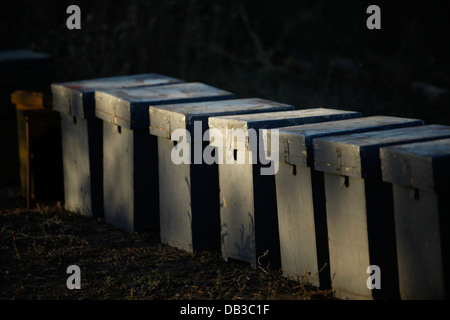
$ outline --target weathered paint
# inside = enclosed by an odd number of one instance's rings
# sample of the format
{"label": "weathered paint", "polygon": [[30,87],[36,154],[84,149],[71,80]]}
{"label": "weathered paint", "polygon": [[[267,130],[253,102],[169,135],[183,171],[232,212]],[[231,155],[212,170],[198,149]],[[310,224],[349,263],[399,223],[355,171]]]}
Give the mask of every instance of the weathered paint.
{"label": "weathered paint", "polygon": [[381,148],[380,153],[384,181],[392,183],[394,203],[396,242],[398,261],[400,297],[404,299],[422,300],[427,299],[447,299],[449,295],[450,285],[449,273],[450,263],[447,253],[449,249],[450,240],[448,235],[450,204],[448,193],[450,189],[450,139],[438,140]]}
{"label": "weathered paint", "polygon": [[[312,140],[316,138],[372,131],[376,131],[420,125],[424,124],[423,120],[386,116],[372,116],[366,117],[321,123],[308,125],[279,128],[279,150],[270,150],[271,143],[267,143],[268,148],[267,151],[273,153],[278,153],[280,161],[297,165],[314,167],[314,158]],[[264,130],[264,139],[270,141],[271,134],[270,130]]]}
{"label": "weathered paint", "polygon": [[[287,126],[294,126],[300,124],[309,124],[324,121],[331,121],[339,118],[343,119],[360,117],[360,113],[351,111],[345,111],[333,109],[321,108],[315,108],[311,109],[307,109],[287,111],[276,112],[268,114],[264,113],[259,114],[241,115],[214,117],[210,118],[209,123],[210,128],[214,128],[220,130],[223,134],[224,141],[213,141],[213,145],[220,147],[226,147],[232,149],[236,149],[238,145],[242,141],[230,139],[230,132],[226,135],[228,129],[241,129],[245,131],[249,129],[262,130],[268,128],[275,128]],[[249,151],[248,138],[247,136],[244,141],[245,145],[245,150]],[[303,121],[298,121],[300,116]]]}
{"label": "weathered paint", "polygon": [[103,167],[102,163],[103,153],[102,124],[99,119],[92,119],[78,118],[60,112],[61,122],[62,151],[63,159],[64,193],[64,205],[67,210],[74,212],[78,214],[93,217],[101,217],[103,214]]}
{"label": "weathered paint", "polygon": [[95,90],[111,90],[143,86],[148,86],[178,83],[183,81],[178,79],[154,73],[147,74],[131,75],[115,77],[93,79],[53,84],[51,85],[54,97],[54,109],[60,112],[83,118],[95,118]]}
{"label": "weathered paint", "polygon": [[[327,219],[332,286],[339,298],[394,299],[399,298],[397,258],[395,238],[394,213],[392,186],[381,180],[381,167],[379,153],[380,147],[450,137],[450,127],[438,125],[425,125],[421,126],[345,135],[314,139],[313,143],[314,147],[315,169],[324,172]],[[369,265],[378,265],[382,271],[380,290],[370,290],[364,286],[369,276],[365,272]]]}
{"label": "weathered paint", "polygon": [[[292,110],[293,106],[261,99],[252,98],[217,101],[212,101],[156,106],[151,106],[149,111],[150,117],[150,133],[158,137],[159,177],[161,241],[166,244],[191,252],[197,250],[220,247],[220,218],[218,169],[217,164],[206,164],[202,158],[201,163],[194,163],[194,150],[198,147],[203,155],[205,144],[202,140],[203,134],[208,128],[208,118],[214,116],[287,110]],[[185,129],[191,134],[191,164],[174,164],[171,158],[171,152],[175,144],[170,138],[175,129]],[[195,121],[201,122],[202,132],[194,132]]]}
{"label": "weathered paint", "polygon": [[281,162],[278,171],[275,176],[280,242],[281,263],[283,274],[289,278],[319,287],[329,287],[330,283],[327,232],[324,210],[325,202],[319,200],[323,199],[323,173],[315,171],[308,167],[297,166]]}
{"label": "weathered paint", "polygon": [[[280,266],[280,252],[275,181],[274,175],[261,175],[260,170],[263,166],[260,161],[254,164],[249,161],[239,165],[236,160],[232,160],[232,164],[219,164],[219,176],[221,208],[220,212],[221,222],[221,238],[222,254],[224,259],[232,258],[248,262],[255,268],[260,262],[265,267],[269,262],[271,267]],[[355,112],[321,108],[265,113],[216,117],[209,118],[209,126],[222,131],[224,141],[214,141],[213,144],[218,147],[228,159],[233,159],[235,150],[239,145],[239,141],[233,141],[227,134],[227,129],[241,129],[246,132],[250,129],[260,130],[286,126],[297,125],[360,117],[359,113]],[[252,159],[254,155],[249,149],[248,137],[245,141],[245,159]],[[268,249],[268,255],[264,254]]]}
{"label": "weathered paint", "polygon": [[238,99],[218,101],[213,103],[207,102],[187,103],[154,107],[150,107],[150,133],[161,137],[170,138],[175,129],[185,129],[190,126],[194,126],[194,121],[202,121],[204,128],[208,129],[208,118],[229,115],[248,114],[268,112],[272,112],[292,110],[293,106],[268,100],[256,98],[249,98],[245,99]]}
{"label": "weathered paint", "polygon": [[[234,98],[234,94],[200,83],[184,83],[161,86],[126,88],[114,90],[96,91],[96,115],[104,122],[104,185],[105,219],[112,224],[122,228],[128,232],[141,231],[160,227],[159,208],[158,148],[157,137],[149,134],[150,118],[149,106],[230,99]],[[192,195],[192,202],[198,203],[202,202]],[[165,158],[162,166],[171,166]],[[163,177],[163,185],[170,182]],[[207,199],[202,201],[207,204]]]}
{"label": "weathered paint", "polygon": [[326,220],[325,195],[323,176],[323,172],[313,170],[314,158],[312,142],[315,138],[361,132],[383,130],[392,128],[422,125],[424,121],[420,120],[383,116],[375,116],[371,117],[358,118],[279,128],[279,149],[271,150],[271,130],[263,130],[266,151],[271,153],[272,157],[277,153],[280,162],[279,169],[275,177],[276,181],[278,213],[278,219],[280,231],[280,246],[283,274],[291,278],[301,280],[315,286],[328,287],[330,283],[328,240]]}
{"label": "weathered paint", "polygon": [[95,90],[105,88],[111,89],[138,86],[145,84],[157,85],[182,81],[171,77],[150,73],[117,77],[94,79],[52,84],[53,104],[53,109],[61,113],[61,121],[63,152],[65,203],[65,208],[88,216],[103,216],[103,121],[95,117]]}
{"label": "weathered paint", "polygon": [[211,101],[216,100],[234,99],[234,94],[202,83],[194,82],[190,83],[173,84],[155,87],[151,90],[146,87],[138,87],[126,89],[118,89],[97,91],[95,96],[96,102],[96,116],[101,119],[108,122],[131,129],[148,129],[149,125],[149,106],[204,101],[206,98]]}
{"label": "weathered paint", "polygon": [[119,127],[106,122],[103,126],[103,168],[104,172],[103,183],[104,213],[106,221],[131,233],[146,231],[159,225],[158,216],[154,214],[154,210],[158,210],[158,193],[154,187],[158,180],[158,169],[155,152],[156,148],[156,139],[148,134],[146,130],[131,130]]}
{"label": "weathered paint", "polygon": [[381,177],[381,170],[379,152],[380,147],[405,143],[409,143],[449,137],[450,135],[450,127],[442,125],[426,125],[416,128],[403,128],[364,133],[352,134],[335,137],[314,139],[314,159],[316,169],[326,172],[364,178],[367,177]]}
{"label": "weathered paint", "polygon": [[448,166],[450,155],[449,139],[438,140],[415,143],[410,143],[398,146],[381,148],[380,153],[383,180],[388,182],[437,193],[449,191],[450,185],[450,167]]}

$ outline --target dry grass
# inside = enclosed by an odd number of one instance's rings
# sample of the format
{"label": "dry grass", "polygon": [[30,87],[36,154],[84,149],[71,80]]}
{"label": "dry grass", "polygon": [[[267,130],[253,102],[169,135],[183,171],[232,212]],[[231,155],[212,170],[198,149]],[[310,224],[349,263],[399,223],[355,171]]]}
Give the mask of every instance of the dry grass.
{"label": "dry grass", "polygon": [[[192,254],[160,244],[158,232],[138,234],[129,234],[108,224],[103,220],[78,216],[64,210],[58,205],[41,205],[34,209],[26,209],[18,205],[22,200],[9,198],[10,203],[0,210],[0,261],[0,299],[39,299],[126,300],[130,299],[173,300],[232,300],[236,299],[257,300],[292,300],[333,299],[331,292],[319,290],[282,277],[279,270],[271,270],[264,268],[252,269],[248,264],[235,261],[224,262],[218,251],[208,251]],[[81,290],[68,290],[65,282],[69,276],[66,272],[67,267],[74,264],[81,268]]]}

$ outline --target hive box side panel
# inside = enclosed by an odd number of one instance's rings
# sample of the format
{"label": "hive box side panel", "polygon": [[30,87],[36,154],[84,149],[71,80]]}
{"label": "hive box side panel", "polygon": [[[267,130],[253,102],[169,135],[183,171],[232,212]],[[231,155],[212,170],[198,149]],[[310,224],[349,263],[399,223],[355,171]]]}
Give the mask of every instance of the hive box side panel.
{"label": "hive box side panel", "polygon": [[[221,241],[222,253],[225,260],[229,258],[237,259],[248,262],[256,269],[255,240],[255,226],[253,196],[253,173],[252,164],[248,162],[244,164],[225,164],[219,165],[219,177],[220,195]],[[218,148],[219,152],[224,152],[224,157],[232,157],[233,151],[226,149]]]}
{"label": "hive box side panel", "polygon": [[134,145],[133,140],[133,131],[123,128],[119,133],[118,127],[104,121],[103,126],[104,152],[104,202],[105,220],[110,223],[129,232],[134,232],[134,187],[133,162]]}
{"label": "hive box side panel", "polygon": [[412,196],[414,192],[411,188],[394,184],[393,188],[395,212],[396,241],[399,273],[399,286],[401,299],[445,299],[444,275],[444,271],[442,267],[442,256],[440,240],[439,220],[438,211],[438,200],[435,193],[424,191],[420,191],[420,197],[416,199]]}
{"label": "hive box side panel", "polygon": [[366,206],[364,180],[359,178],[355,178],[349,177],[348,185],[345,182],[345,178],[336,174],[324,173],[325,185],[328,233],[329,237],[330,270],[332,282],[332,287],[336,292],[337,297],[343,299],[372,299],[372,295],[371,290],[367,288],[366,281],[369,275],[365,272],[370,263],[368,241],[367,218],[365,214]]}
{"label": "hive box side panel", "polygon": [[186,228],[185,225],[192,226],[191,187],[190,164],[174,164],[171,158],[171,153],[174,146],[173,141],[165,138],[157,137],[159,166],[159,184],[160,206],[160,230],[162,243],[177,247],[189,252],[193,252],[192,235],[191,228]]}
{"label": "hive box side panel", "polygon": [[73,121],[73,117],[61,113],[61,134],[62,142],[63,164],[64,187],[65,199],[64,201],[66,209],[87,216],[92,216],[91,181],[91,170],[89,158],[88,129],[88,123],[86,119],[77,119],[76,125]]}
{"label": "hive box side panel", "polygon": [[284,274],[291,278],[301,280],[305,282],[311,281],[311,284],[318,287],[319,285],[318,267],[316,249],[316,238],[314,216],[308,213],[313,212],[313,196],[312,192],[310,168],[302,167],[296,167],[295,172],[292,164],[280,163],[279,169],[276,175],[276,185],[278,216],[278,221],[280,233],[280,243],[281,263]]}

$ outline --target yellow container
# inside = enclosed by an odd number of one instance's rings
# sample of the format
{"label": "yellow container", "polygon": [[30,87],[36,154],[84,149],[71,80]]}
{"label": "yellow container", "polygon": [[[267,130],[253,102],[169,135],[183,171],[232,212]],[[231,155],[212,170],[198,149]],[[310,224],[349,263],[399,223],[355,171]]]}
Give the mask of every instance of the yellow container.
{"label": "yellow container", "polygon": [[18,135],[18,145],[20,168],[20,177],[22,194],[27,200],[27,206],[28,208],[33,200],[57,200],[61,199],[63,194],[62,173],[61,146],[61,137],[59,113],[51,110],[51,95],[39,92],[15,91],[11,96],[11,101],[16,107]]}

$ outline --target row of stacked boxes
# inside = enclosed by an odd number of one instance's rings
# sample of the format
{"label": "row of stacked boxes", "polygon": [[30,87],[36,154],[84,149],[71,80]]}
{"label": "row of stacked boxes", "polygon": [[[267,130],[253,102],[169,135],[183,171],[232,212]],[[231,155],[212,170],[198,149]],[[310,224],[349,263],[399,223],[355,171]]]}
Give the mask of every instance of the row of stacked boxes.
{"label": "row of stacked boxes", "polygon": [[[426,125],[422,120],[383,116],[362,117],[359,112],[321,108],[295,110],[295,106],[257,98],[238,99],[232,93],[201,83],[191,83],[158,74],[134,75],[52,84],[53,109],[60,114],[65,208],[83,215],[104,218],[108,222],[129,232],[159,229],[162,243],[191,252],[204,249],[220,248],[224,259],[236,259],[247,262],[253,267],[282,268],[285,276],[319,287],[331,287],[340,299],[439,299],[448,297],[448,263],[446,258],[449,197],[450,126]],[[372,287],[368,284],[370,266],[377,266],[381,272],[381,285]],[[175,163],[173,154],[188,153],[187,161]],[[268,168],[277,168],[270,174],[262,174]],[[178,128],[186,133],[175,137]],[[212,155],[209,161],[201,155]],[[233,135],[239,130],[244,135]],[[187,150],[181,147],[187,141]]]}

